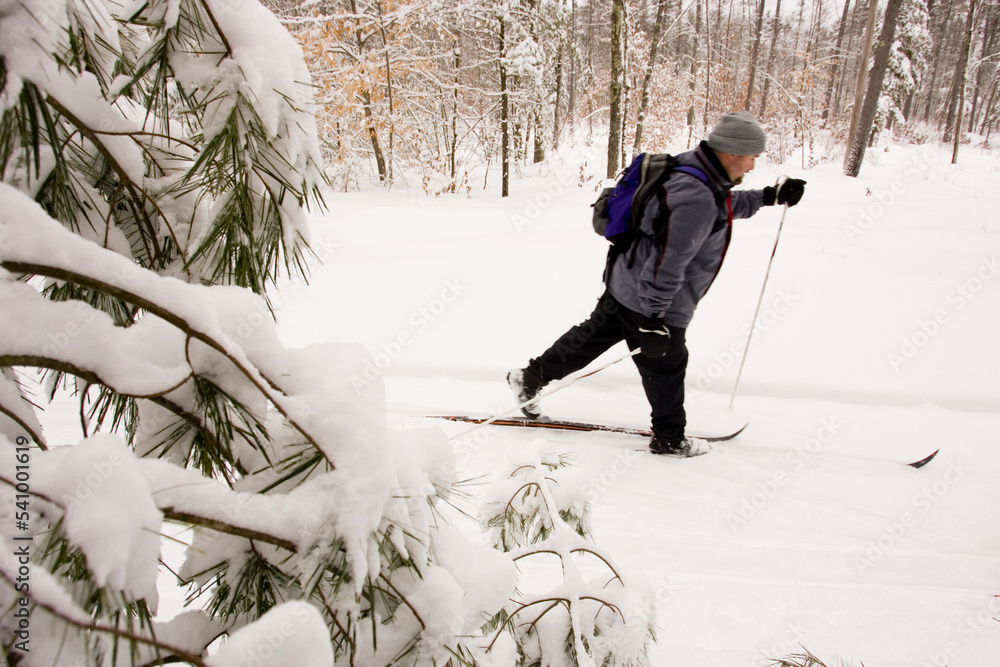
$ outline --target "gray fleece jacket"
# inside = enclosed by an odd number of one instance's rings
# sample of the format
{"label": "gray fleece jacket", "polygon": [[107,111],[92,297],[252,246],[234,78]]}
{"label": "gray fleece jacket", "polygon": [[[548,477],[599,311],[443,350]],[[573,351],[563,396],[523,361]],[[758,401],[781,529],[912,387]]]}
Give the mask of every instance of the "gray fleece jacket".
{"label": "gray fleece jacket", "polygon": [[604,278],[608,291],[624,306],[645,316],[664,320],[668,326],[687,328],[696,307],[711,285],[720,269],[731,238],[732,220],[752,217],[763,203],[764,190],[731,190],[733,185],[712,150],[703,141],[698,149],[677,155],[680,164],[698,168],[708,176],[712,189],[696,176],[676,171],[670,175],[658,196],[649,197],[641,223],[642,235],[634,241],[628,251],[610,259]]}

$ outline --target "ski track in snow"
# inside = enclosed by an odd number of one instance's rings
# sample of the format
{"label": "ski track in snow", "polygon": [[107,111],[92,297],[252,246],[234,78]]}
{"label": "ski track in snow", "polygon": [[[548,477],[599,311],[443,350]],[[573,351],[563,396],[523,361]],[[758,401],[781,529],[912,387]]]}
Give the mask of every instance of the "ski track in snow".
{"label": "ski track in snow", "polygon": [[[867,667],[992,667],[1000,654],[1000,623],[986,621],[1000,610],[1000,530],[998,523],[1000,462],[1000,368],[989,333],[1000,329],[1000,280],[992,281],[1000,239],[990,219],[1000,202],[996,157],[969,150],[957,167],[948,164],[945,150],[930,160],[916,148],[872,153],[859,179],[846,179],[834,162],[802,174],[809,182],[803,203],[789,212],[735,405],[736,417],[726,410],[780,215],[768,210],[736,225],[726,264],[688,331],[690,431],[725,430],[719,419],[751,422],[742,436],[695,460],[657,459],[633,450],[644,443],[633,436],[472,426],[419,418],[421,414],[496,415],[515,406],[503,378],[588,314],[600,292],[605,248],[589,229],[589,207],[597,183],[565,191],[523,224],[551,174],[517,180],[512,198],[427,198],[409,191],[334,196],[329,202],[333,214],[314,225],[314,236],[337,239],[341,246],[307,289],[288,295],[280,315],[285,339],[294,344],[327,339],[361,341],[372,353],[372,376],[385,383],[391,428],[439,428],[453,438],[466,478],[502,471],[507,451],[532,444],[571,454],[586,478],[583,491],[593,503],[595,539],[625,564],[646,573],[659,601],[658,638],[649,655],[655,667],[758,665],[805,647],[827,660],[862,660]],[[632,364],[626,360],[543,401],[547,417],[648,428],[648,408]],[[784,172],[799,176],[802,170],[763,165],[748,180],[747,187],[762,187]],[[902,196],[875,216],[875,197],[902,179]],[[937,459],[919,471],[900,465],[940,449]],[[338,221],[366,219],[363,228]],[[559,576],[539,566],[537,577]],[[615,348],[596,365],[624,352]]]}
{"label": "ski track in snow", "polygon": [[[308,289],[294,283],[279,292],[278,313],[282,337],[291,346],[334,340],[364,343],[373,357],[362,383],[384,382],[391,429],[438,428],[453,438],[461,478],[497,475],[513,450],[534,445],[571,455],[584,480],[581,491],[592,504],[594,539],[613,553],[620,565],[644,572],[658,599],[658,633],[649,658],[655,667],[726,667],[763,664],[806,648],[833,664],[838,658],[872,667],[995,667],[1000,652],[1000,538],[1000,386],[994,332],[1000,329],[1000,280],[993,281],[1000,240],[993,217],[1000,204],[1000,162],[994,154],[964,148],[960,165],[950,165],[944,149],[930,159],[919,148],[872,151],[859,179],[845,179],[834,161],[809,171],[760,163],[745,186],[762,187],[784,172],[809,180],[803,203],[789,212],[733,414],[726,411],[779,216],[774,209],[737,224],[726,264],[687,333],[692,356],[688,374],[690,430],[724,429],[721,420],[750,421],[745,433],[697,460],[659,459],[637,451],[642,438],[606,433],[571,433],[460,424],[422,418],[429,414],[495,415],[515,406],[503,378],[588,314],[601,291],[600,276],[606,248],[588,227],[597,180],[553,194],[544,188],[558,172],[580,167],[555,163],[514,182],[508,200],[493,192],[431,198],[407,189],[329,195],[330,214],[313,221],[313,243],[327,262],[314,270]],[[544,401],[543,409],[550,418],[648,427],[648,409],[634,368],[627,360]],[[526,585],[560,576],[553,564],[522,567]],[[876,196],[901,181],[902,193],[875,215]],[[941,447],[938,458],[920,471],[903,466]]]}

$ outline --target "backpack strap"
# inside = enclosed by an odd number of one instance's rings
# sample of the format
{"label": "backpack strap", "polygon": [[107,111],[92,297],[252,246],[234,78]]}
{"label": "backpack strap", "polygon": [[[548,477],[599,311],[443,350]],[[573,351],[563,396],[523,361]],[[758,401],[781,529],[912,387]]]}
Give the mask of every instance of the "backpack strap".
{"label": "backpack strap", "polygon": [[[672,172],[677,171],[693,176],[705,184],[713,194],[717,205],[721,205],[727,199],[727,195],[716,190],[707,174],[699,168],[685,165],[678,164],[676,156],[668,154],[642,154],[635,159],[642,158],[640,184],[633,198],[633,205],[631,211],[634,228],[639,230],[639,219],[642,215],[645,202],[651,192],[662,186]],[[628,252],[630,248],[622,249],[612,245],[608,254],[605,272],[605,281],[610,280],[610,271],[618,256]],[[648,174],[651,169],[657,175],[653,178],[648,178]],[[642,236],[648,236],[641,232],[637,232]],[[658,235],[648,237],[656,239]],[[629,260],[630,265],[634,258]],[[636,200],[642,203],[637,204]]]}
{"label": "backpack strap", "polygon": [[[706,174],[700,168],[682,165],[678,165],[674,167],[674,171],[679,171],[695,177],[702,181],[712,192],[715,198],[717,205],[721,206],[725,202],[727,209],[727,224],[732,222],[732,206],[729,192],[724,193],[717,191]],[[719,230],[720,225],[718,224],[712,229],[713,233]]]}
{"label": "backpack strap", "polygon": [[673,168],[674,171],[679,171],[695,177],[702,181],[712,192],[715,197],[717,204],[720,204],[727,199],[723,193],[718,192],[705,172],[698,168],[684,165],[678,165]]}
{"label": "backpack strap", "polygon": [[705,183],[708,187],[714,191],[708,176],[701,170],[695,167],[680,165],[674,166],[674,171],[679,171],[695,177]]}

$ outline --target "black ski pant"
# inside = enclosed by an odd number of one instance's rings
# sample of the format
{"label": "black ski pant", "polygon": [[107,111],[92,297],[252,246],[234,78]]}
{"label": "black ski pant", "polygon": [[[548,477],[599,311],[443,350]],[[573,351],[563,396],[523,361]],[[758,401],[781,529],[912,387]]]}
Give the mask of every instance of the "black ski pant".
{"label": "black ski pant", "polygon": [[[632,351],[640,346],[639,321],[640,315],[622,305],[606,291],[599,300],[596,308],[587,320],[571,328],[540,356],[529,361],[528,370],[545,383],[561,379],[585,367],[614,345],[624,340]],[[685,329],[671,327],[671,344],[668,354],[659,358],[650,358],[640,353],[632,358],[639,371],[647,398],[651,407],[652,430],[656,437],[665,442],[673,442],[683,439],[686,425],[684,406],[684,384],[688,355],[685,339]]]}

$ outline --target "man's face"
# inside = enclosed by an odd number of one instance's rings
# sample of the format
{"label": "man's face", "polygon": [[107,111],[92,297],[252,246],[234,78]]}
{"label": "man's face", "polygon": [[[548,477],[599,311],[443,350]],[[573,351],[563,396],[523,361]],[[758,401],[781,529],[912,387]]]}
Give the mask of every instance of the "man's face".
{"label": "man's face", "polygon": [[745,175],[754,169],[755,163],[755,159],[760,155],[740,156],[723,153],[718,154],[720,162],[726,171],[730,179],[734,184],[739,185],[742,181]]}

